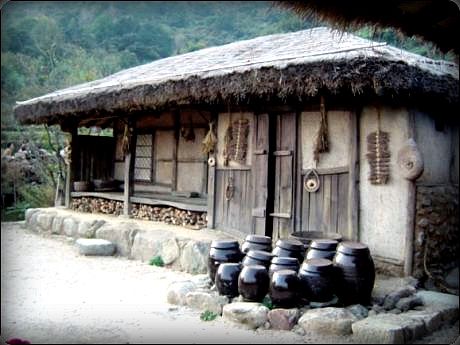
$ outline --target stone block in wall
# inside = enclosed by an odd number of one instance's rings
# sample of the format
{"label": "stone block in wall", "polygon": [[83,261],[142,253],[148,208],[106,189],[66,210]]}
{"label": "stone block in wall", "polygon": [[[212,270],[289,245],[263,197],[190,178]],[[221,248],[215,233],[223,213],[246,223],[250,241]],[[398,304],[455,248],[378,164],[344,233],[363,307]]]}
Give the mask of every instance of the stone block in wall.
{"label": "stone block in wall", "polygon": [[217,314],[221,315],[223,306],[229,302],[227,297],[216,294],[218,293],[214,293],[203,291],[191,291],[186,294],[185,300],[186,298],[186,303],[189,307],[203,311],[207,310]]}
{"label": "stone block in wall", "polygon": [[207,264],[210,247],[210,241],[196,241],[190,240],[183,248],[180,259],[180,263],[181,269],[189,273],[196,274],[203,273],[207,273]]}
{"label": "stone block in wall", "polygon": [[119,255],[128,257],[131,255],[131,251],[135,237],[139,230],[138,225],[133,222],[121,222],[119,223],[106,223],[96,230],[95,237],[98,238],[105,239],[115,244]]}
{"label": "stone block in wall", "polygon": [[69,237],[75,237],[77,236],[78,228],[78,220],[77,220],[72,217],[68,217],[64,219],[62,227],[64,235],[68,236]]}
{"label": "stone block in wall", "polygon": [[38,212],[39,212],[40,209],[36,208],[30,208],[25,211],[25,224],[28,225],[30,224],[31,219],[32,215]]}
{"label": "stone block in wall", "polygon": [[325,308],[312,309],[305,312],[299,320],[298,322],[302,327],[306,333],[310,332],[322,334],[327,334],[346,335],[352,333],[352,323],[359,319],[350,311],[343,308],[327,307]]}
{"label": "stone block in wall", "polygon": [[47,232],[51,232],[51,228],[53,220],[56,215],[56,212],[48,212],[44,211],[46,212],[40,212],[38,216],[37,217],[37,224],[39,228],[39,231]]}
{"label": "stone block in wall", "polygon": [[267,322],[269,309],[263,305],[259,303],[253,302],[235,302],[233,303],[227,304],[223,307],[223,311],[222,315],[223,319],[229,321],[241,324],[253,329],[263,326]]}
{"label": "stone block in wall", "polygon": [[110,242],[106,240],[100,239],[96,239],[80,238],[75,241],[81,255],[105,256],[110,256],[114,254],[115,250],[115,246]]}
{"label": "stone block in wall", "polygon": [[93,220],[89,221],[87,220],[83,220],[79,222],[79,223],[77,232],[79,237],[88,238],[93,238],[95,235],[96,230],[100,228],[101,226],[105,224],[105,220]]}
{"label": "stone block in wall", "polygon": [[161,231],[157,230],[153,231],[149,231],[139,230],[136,234],[134,238],[131,250],[130,257],[131,258],[143,261],[148,261],[154,257],[162,254],[162,242],[167,241],[170,237],[174,237],[172,233],[168,231]]}
{"label": "stone block in wall", "polygon": [[57,214],[55,218],[54,216],[53,222],[51,228],[51,233],[54,234],[61,234],[63,231],[63,225],[65,218],[65,216]]}
{"label": "stone block in wall", "polygon": [[178,244],[175,238],[173,237],[162,241],[160,247],[160,256],[162,257],[164,264],[169,265],[176,261],[180,256],[180,249]]}

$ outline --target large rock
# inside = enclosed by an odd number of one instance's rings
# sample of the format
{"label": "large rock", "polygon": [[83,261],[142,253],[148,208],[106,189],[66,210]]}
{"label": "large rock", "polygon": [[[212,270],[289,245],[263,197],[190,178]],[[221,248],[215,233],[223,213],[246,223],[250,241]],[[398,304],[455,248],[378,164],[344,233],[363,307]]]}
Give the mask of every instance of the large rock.
{"label": "large rock", "polygon": [[415,295],[416,297],[420,297],[424,304],[425,308],[431,311],[436,311],[441,313],[441,316],[444,321],[452,321],[458,319],[459,303],[459,296],[455,295],[448,294],[431,291],[418,291]]}
{"label": "large rock", "polygon": [[56,215],[56,212],[40,212],[37,217],[37,224],[39,228],[40,231],[47,232],[51,232],[51,227],[53,220]]}
{"label": "large rock", "polygon": [[204,311],[208,310],[214,313],[221,315],[223,306],[229,302],[227,297],[218,295],[218,294],[202,291],[191,291],[186,294],[186,303],[189,307],[197,309]]}
{"label": "large rock", "polygon": [[351,326],[353,322],[357,321],[358,319],[353,313],[348,310],[343,308],[327,307],[328,308],[314,309],[306,311],[299,320],[298,322],[307,333],[310,332],[324,334],[346,335],[351,334],[352,330]]}
{"label": "large rock", "polygon": [[459,288],[459,269],[460,268],[456,267],[450,271],[447,275],[445,279],[446,283],[451,287],[457,289]]}
{"label": "large rock", "polygon": [[106,240],[100,239],[93,239],[79,238],[76,242],[80,254],[84,255],[107,256],[113,255],[115,251],[115,246],[110,242]]}
{"label": "large rock", "polygon": [[253,302],[237,302],[228,304],[223,307],[223,312],[222,316],[224,320],[226,320],[244,325],[252,329],[255,329],[262,326],[267,322],[269,309],[263,305],[259,303]]}
{"label": "large rock", "polygon": [[58,213],[54,219],[51,228],[51,233],[54,234],[61,234],[61,233],[63,230],[63,226],[65,218],[63,215],[59,215]]}
{"label": "large rock", "polygon": [[356,316],[358,320],[360,320],[366,318],[368,315],[368,309],[362,305],[360,304],[354,304],[356,305],[351,305],[345,308],[348,310],[354,315]]}
{"label": "large rock", "polygon": [[210,278],[208,274],[207,273],[205,274],[198,274],[191,277],[190,279],[197,287],[198,288],[204,289],[208,289],[211,287],[212,283]]}
{"label": "large rock", "polygon": [[169,238],[161,242],[160,256],[162,257],[163,261],[166,265],[172,264],[177,259],[180,257],[180,249],[178,244],[175,238]]}
{"label": "large rock", "polygon": [[181,268],[185,271],[192,274],[207,273],[207,264],[210,247],[210,243],[201,241],[196,241],[190,240],[184,247],[181,254],[180,261]]}
{"label": "large rock", "polygon": [[372,292],[372,297],[375,302],[382,305],[387,295],[400,289],[410,286],[415,288],[418,282],[415,278],[411,277],[403,277],[405,278],[397,277],[392,277],[377,275]]}
{"label": "large rock", "polygon": [[[154,257],[161,255],[161,251],[162,247],[161,243],[166,240],[174,234],[168,231],[145,231],[141,230],[136,233],[134,238],[131,250],[130,257],[134,259],[144,261],[148,261]],[[162,256],[163,261],[164,263],[164,259]]]}
{"label": "large rock", "polygon": [[416,318],[405,317],[404,314],[380,314],[368,317],[352,324],[353,338],[359,342],[370,344],[374,343],[385,344],[403,344],[419,338],[426,334],[426,329],[423,321]]}
{"label": "large rock", "polygon": [[90,220],[92,221],[87,220],[83,220],[79,222],[77,233],[79,237],[88,238],[93,238],[95,235],[96,230],[102,226],[106,222],[103,220]]}
{"label": "large rock", "polygon": [[421,320],[424,324],[427,332],[431,333],[437,330],[441,327],[442,322],[442,313],[438,311],[432,309],[429,307],[423,310],[411,310],[404,314],[404,316],[413,319],[417,320]]}
{"label": "large rock", "polygon": [[95,237],[108,240],[116,245],[117,252],[119,255],[129,257],[131,253],[131,249],[136,235],[139,230],[137,224],[133,222],[122,222],[113,224],[109,223],[106,223],[96,230]]}
{"label": "large rock", "polygon": [[182,305],[186,305],[187,303],[186,296],[189,292],[194,291],[197,287],[193,282],[189,281],[181,281],[179,282],[174,282],[169,285],[167,291],[167,302],[171,304]]}
{"label": "large rock", "polygon": [[38,211],[31,213],[29,222],[28,227],[31,231],[37,232],[39,231],[39,227],[37,221],[38,216],[41,214],[40,210],[36,210]]}
{"label": "large rock", "polygon": [[71,217],[67,217],[69,218],[64,219],[62,227],[64,234],[69,237],[75,237],[77,236],[78,228],[78,221]]}
{"label": "large rock", "polygon": [[293,309],[288,309],[279,308],[268,311],[268,320],[270,323],[272,329],[281,330],[291,330],[297,323],[299,316],[299,310],[295,308]]}
{"label": "large rock", "polygon": [[409,286],[405,286],[387,295],[384,301],[383,306],[386,310],[390,310],[394,308],[401,298],[409,297],[409,296],[413,295],[416,291],[415,287]]}
{"label": "large rock", "polygon": [[25,223],[27,226],[30,225],[30,222],[32,215],[37,213],[38,211],[39,213],[39,209],[35,208],[30,208],[25,211]]}

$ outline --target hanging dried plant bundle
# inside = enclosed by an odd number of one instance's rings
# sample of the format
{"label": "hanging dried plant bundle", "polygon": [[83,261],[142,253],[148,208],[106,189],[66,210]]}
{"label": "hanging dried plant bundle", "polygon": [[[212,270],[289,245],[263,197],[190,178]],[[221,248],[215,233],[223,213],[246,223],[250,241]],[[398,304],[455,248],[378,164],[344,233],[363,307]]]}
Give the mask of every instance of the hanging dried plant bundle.
{"label": "hanging dried plant bundle", "polygon": [[122,139],[122,149],[123,155],[126,155],[130,150],[130,144],[132,133],[132,128],[129,128],[128,124],[125,124],[124,131]]}
{"label": "hanging dried plant bundle", "polygon": [[215,134],[214,127],[214,122],[209,122],[209,130],[202,142],[202,152],[205,154],[213,153],[215,149],[215,147],[217,143],[217,138]]}
{"label": "hanging dried plant bundle", "polygon": [[249,130],[249,121],[246,119],[240,119],[235,121],[228,127],[225,138],[224,163],[229,161],[229,159],[237,162],[241,164],[245,164],[246,160],[247,149]]}
{"label": "hanging dried plant bundle", "polygon": [[321,102],[320,106],[321,118],[320,127],[317,135],[314,152],[313,153],[315,162],[319,162],[320,153],[328,152],[329,150],[328,133],[327,114],[325,109],[324,98],[325,97],[321,96]]}
{"label": "hanging dried plant bundle", "polygon": [[389,139],[389,134],[390,133],[378,130],[375,132],[371,132],[367,137],[367,147],[368,151],[367,155],[368,161],[370,165],[370,172],[369,181],[373,184],[385,184],[388,182],[390,170],[389,164],[390,164]]}

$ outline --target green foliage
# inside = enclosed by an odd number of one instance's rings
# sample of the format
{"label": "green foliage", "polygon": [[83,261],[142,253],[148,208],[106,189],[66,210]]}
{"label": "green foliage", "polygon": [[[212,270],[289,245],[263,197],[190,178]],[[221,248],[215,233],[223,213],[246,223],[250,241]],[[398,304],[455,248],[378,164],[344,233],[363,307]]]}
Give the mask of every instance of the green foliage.
{"label": "green foliage", "polygon": [[200,314],[200,319],[203,321],[211,321],[215,319],[219,315],[211,311],[207,310]]}
{"label": "green foliage", "polygon": [[150,258],[149,265],[160,267],[162,267],[164,266],[164,262],[161,256],[156,256],[151,259]]}
{"label": "green foliage", "polygon": [[268,308],[270,310],[272,310],[274,307],[272,302],[269,296],[265,296],[262,302],[262,304]]}

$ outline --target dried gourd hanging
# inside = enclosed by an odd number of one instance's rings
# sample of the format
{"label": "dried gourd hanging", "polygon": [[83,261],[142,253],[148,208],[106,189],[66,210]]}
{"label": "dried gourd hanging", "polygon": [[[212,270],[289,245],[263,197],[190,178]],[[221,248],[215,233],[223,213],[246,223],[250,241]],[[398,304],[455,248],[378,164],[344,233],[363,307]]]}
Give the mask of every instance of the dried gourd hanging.
{"label": "dried gourd hanging", "polygon": [[383,184],[387,184],[390,176],[390,170],[389,166],[390,162],[389,141],[389,133],[380,130],[380,109],[378,109],[377,121],[378,125],[378,130],[369,134],[367,137],[367,147],[368,151],[367,156],[370,167],[369,181],[373,184],[378,185]]}
{"label": "dried gourd hanging", "polygon": [[205,154],[213,153],[217,142],[217,138],[214,131],[214,122],[209,122],[209,130],[202,142],[202,152]]}

